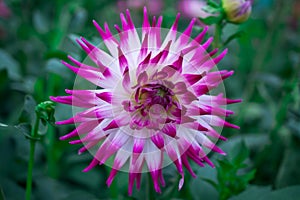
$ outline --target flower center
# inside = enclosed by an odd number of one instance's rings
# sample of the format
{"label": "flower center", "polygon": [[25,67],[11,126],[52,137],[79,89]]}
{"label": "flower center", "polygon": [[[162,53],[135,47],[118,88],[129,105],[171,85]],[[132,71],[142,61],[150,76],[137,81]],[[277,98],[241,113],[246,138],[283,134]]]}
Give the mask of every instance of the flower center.
{"label": "flower center", "polygon": [[161,129],[164,124],[171,122],[176,121],[173,116],[174,112],[178,110],[180,105],[173,91],[162,84],[156,83],[149,83],[142,86],[138,87],[132,95],[131,99],[122,103],[125,110],[131,114],[131,118],[130,127],[133,129],[141,129],[145,127],[151,129]]}

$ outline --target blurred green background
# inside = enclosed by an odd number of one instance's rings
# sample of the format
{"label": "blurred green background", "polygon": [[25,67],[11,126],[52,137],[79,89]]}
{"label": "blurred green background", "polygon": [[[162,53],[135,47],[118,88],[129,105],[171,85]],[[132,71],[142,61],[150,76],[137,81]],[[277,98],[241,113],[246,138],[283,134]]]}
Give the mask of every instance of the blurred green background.
{"label": "blurred green background", "polygon": [[[219,65],[218,69],[233,69],[236,73],[225,82],[226,94],[228,98],[242,98],[243,102],[229,107],[237,113],[227,120],[241,126],[240,130],[223,129],[222,134],[228,137],[228,141],[218,143],[228,155],[226,158],[213,154],[209,155],[217,166],[215,170],[208,166],[201,168],[193,164],[192,166],[198,177],[194,179],[186,173],[185,184],[181,191],[176,191],[179,177],[174,166],[170,166],[163,170],[167,184],[161,195],[155,194],[153,188],[147,186],[147,175],[143,175],[141,191],[134,190],[132,198],[127,196],[127,174],[120,172],[109,190],[105,184],[110,168],[103,166],[96,167],[88,173],[81,172],[92,158],[88,153],[78,156],[77,151],[80,145],[69,145],[67,141],[59,141],[59,137],[72,130],[73,126],[40,126],[41,137],[36,146],[33,179],[33,199],[207,199],[211,200],[218,199],[244,200],[251,199],[300,199],[300,92],[299,88],[300,68],[300,0],[256,0],[253,5],[251,19],[240,25],[229,24],[225,26],[222,36],[223,41],[235,33],[241,31],[240,36],[228,44],[229,53]],[[106,20],[111,28],[116,24],[120,24],[119,13],[129,6],[137,28],[141,26],[142,16],[142,6],[133,5],[125,1],[107,0],[54,0],[50,1],[36,0],[0,0],[0,133],[0,199],[24,199],[29,151],[29,140],[25,137],[30,134],[30,129],[35,117],[34,110],[36,104],[48,100],[50,96],[64,95],[64,88],[72,88],[75,76],[71,71],[61,64],[59,60],[66,60],[67,53],[82,61],[86,56],[75,42],[76,37],[83,36],[96,44],[102,41],[92,23],[93,18],[102,25]],[[180,7],[178,1],[169,0],[165,1],[148,1],[149,13],[164,15],[163,27],[169,29]],[[72,114],[70,106],[57,105],[55,115],[57,120],[69,118]],[[191,18],[184,14],[180,22],[179,31],[183,31]],[[195,33],[200,30],[196,26]],[[210,31],[207,37],[214,33]]]}

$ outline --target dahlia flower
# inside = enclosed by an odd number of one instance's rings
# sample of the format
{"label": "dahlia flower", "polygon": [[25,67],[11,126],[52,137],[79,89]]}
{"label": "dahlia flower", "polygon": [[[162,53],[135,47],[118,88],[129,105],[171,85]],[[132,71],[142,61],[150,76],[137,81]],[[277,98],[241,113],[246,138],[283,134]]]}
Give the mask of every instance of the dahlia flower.
{"label": "dahlia flower", "polygon": [[182,0],[180,1],[179,2],[178,8],[186,17],[193,18],[205,18],[210,16],[211,14],[204,11],[203,8],[208,5],[206,3],[204,0]]}
{"label": "dahlia flower", "polygon": [[65,140],[77,136],[81,137],[70,142],[72,144],[84,144],[78,153],[82,153],[88,150],[93,153],[93,161],[82,171],[87,172],[97,165],[106,164],[111,164],[112,169],[106,183],[109,187],[118,171],[123,170],[129,172],[129,181],[128,192],[131,196],[134,183],[140,189],[141,176],[142,172],[150,172],[156,192],[161,192],[161,188],[165,183],[162,172],[163,167],[174,163],[181,177],[178,185],[179,189],[184,185],[184,166],[194,178],[196,176],[188,162],[193,161],[203,168],[205,162],[214,168],[214,164],[207,157],[208,152],[212,151],[222,154],[226,154],[214,144],[218,139],[227,140],[214,129],[224,127],[239,128],[223,119],[234,112],[225,109],[224,105],[241,101],[224,98],[222,93],[215,95],[209,94],[226,78],[232,75],[233,71],[222,70],[222,71],[213,70],[225,55],[228,50],[225,50],[216,56],[218,49],[206,52],[212,41],[211,37],[202,44],[207,27],[193,39],[190,38],[195,19],[192,20],[184,32],[178,36],[177,27],[180,14],[177,15],[175,21],[166,35],[162,34],[162,17],[153,17],[152,22],[149,22],[146,8],[144,8],[144,15],[141,33],[135,27],[128,10],[120,15],[122,28],[117,25],[115,27],[119,34],[114,36],[106,22],[104,28],[93,22],[103,40],[105,47],[98,48],[82,37],[76,41],[88,55],[91,62],[82,63],[69,55],[69,60],[74,64],[62,63],[83,79],[95,85],[93,89],[80,89],[66,90],[67,96],[49,97],[55,102],[72,105],[81,109],[72,118],[57,122],[57,124],[76,124],[77,128],[59,139]]}
{"label": "dahlia flower", "polygon": [[252,1],[254,0],[222,0],[222,6],[225,13],[228,21],[234,23],[241,23],[247,20],[249,17],[251,13],[252,7]]}
{"label": "dahlia flower", "polygon": [[11,15],[11,11],[10,10],[7,6],[3,0],[0,0],[0,17],[7,18]]}
{"label": "dahlia flower", "polygon": [[156,15],[160,14],[164,6],[164,2],[160,0],[122,0],[118,0],[117,2],[117,6],[120,11],[122,12],[129,8],[130,9],[141,11],[143,11],[144,6],[146,6],[149,10],[149,11],[152,15]]}

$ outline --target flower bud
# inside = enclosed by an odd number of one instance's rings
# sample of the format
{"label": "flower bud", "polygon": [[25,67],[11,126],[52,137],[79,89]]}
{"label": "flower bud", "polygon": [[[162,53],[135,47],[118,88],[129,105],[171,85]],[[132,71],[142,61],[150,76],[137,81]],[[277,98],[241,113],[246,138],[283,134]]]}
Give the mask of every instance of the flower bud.
{"label": "flower bud", "polygon": [[46,125],[46,122],[53,124],[55,121],[54,115],[55,109],[54,103],[50,101],[44,101],[46,102],[42,102],[36,106],[35,110],[37,114],[42,121],[43,124]]}
{"label": "flower bud", "polygon": [[252,7],[251,8],[252,1],[250,0],[222,0],[222,6],[225,13],[228,21],[234,23],[241,23],[247,20],[249,17],[250,16]]}

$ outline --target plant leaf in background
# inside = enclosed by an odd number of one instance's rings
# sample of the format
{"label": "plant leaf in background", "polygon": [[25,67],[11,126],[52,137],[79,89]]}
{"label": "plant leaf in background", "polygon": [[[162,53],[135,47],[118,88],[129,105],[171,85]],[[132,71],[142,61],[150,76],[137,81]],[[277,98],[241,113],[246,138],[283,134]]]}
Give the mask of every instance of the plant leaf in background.
{"label": "plant leaf in background", "polygon": [[249,150],[246,146],[244,140],[233,147],[230,152],[227,158],[221,159],[223,160],[218,160],[218,164],[216,168],[217,170],[217,183],[207,180],[211,184],[214,186],[219,193],[219,198],[222,200],[228,199],[231,196],[238,194],[247,188],[249,181],[253,179],[255,174],[255,169],[248,169],[248,164],[247,166],[246,161],[249,156]]}

